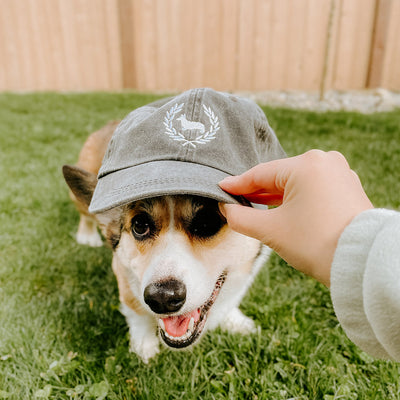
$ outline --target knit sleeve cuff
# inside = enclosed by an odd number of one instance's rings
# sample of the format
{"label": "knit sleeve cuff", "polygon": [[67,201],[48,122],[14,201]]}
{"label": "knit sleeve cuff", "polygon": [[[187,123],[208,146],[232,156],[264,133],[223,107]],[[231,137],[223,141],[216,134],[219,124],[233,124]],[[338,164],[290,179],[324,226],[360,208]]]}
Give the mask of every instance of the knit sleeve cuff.
{"label": "knit sleeve cuff", "polygon": [[391,358],[377,337],[369,320],[365,306],[364,291],[364,279],[370,253],[377,235],[384,225],[392,218],[399,214],[393,211],[378,209],[366,211],[357,216],[346,228],[340,237],[331,268],[331,295],[336,315],[347,336],[362,349],[377,358]]}

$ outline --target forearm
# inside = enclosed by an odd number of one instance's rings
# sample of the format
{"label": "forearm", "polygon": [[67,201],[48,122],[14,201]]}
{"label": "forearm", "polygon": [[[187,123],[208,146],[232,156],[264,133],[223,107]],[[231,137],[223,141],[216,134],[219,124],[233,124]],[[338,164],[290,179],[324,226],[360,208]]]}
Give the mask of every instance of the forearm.
{"label": "forearm", "polygon": [[354,219],[341,235],[335,254],[331,272],[331,294],[336,314],[343,328],[350,339],[361,348],[375,357],[382,358],[400,360],[400,213],[392,211],[375,209],[363,212]]}

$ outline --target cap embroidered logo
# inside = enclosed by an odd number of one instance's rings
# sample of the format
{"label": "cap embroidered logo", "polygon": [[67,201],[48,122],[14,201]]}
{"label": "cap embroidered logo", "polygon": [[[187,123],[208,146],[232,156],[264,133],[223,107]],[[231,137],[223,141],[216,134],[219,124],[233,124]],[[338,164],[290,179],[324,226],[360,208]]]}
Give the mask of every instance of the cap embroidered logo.
{"label": "cap embroidered logo", "polygon": [[[203,108],[206,115],[208,117],[210,126],[208,131],[202,122],[196,121],[191,121],[187,119],[186,114],[183,114],[178,117],[177,116],[182,110],[184,103],[178,104],[176,103],[166,114],[164,120],[165,132],[172,140],[180,142],[182,146],[189,146],[196,148],[196,144],[205,144],[214,139],[217,132],[220,128],[219,124],[219,120],[211,108],[203,104]],[[196,132],[196,137],[193,139],[188,138],[187,133],[185,136],[185,131]],[[175,120],[180,122],[180,130],[177,130],[174,125]]]}

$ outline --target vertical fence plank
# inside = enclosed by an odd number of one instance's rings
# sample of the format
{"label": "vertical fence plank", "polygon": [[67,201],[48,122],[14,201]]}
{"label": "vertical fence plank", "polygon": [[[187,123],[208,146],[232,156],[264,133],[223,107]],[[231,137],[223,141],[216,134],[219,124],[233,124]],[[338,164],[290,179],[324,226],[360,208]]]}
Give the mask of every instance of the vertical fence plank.
{"label": "vertical fence plank", "polygon": [[271,51],[271,39],[270,34],[271,26],[270,21],[272,10],[272,0],[257,1],[257,9],[255,13],[254,20],[254,51],[253,76],[254,74],[253,88],[260,88],[257,90],[265,90],[269,87],[271,79],[271,68],[270,70],[271,59],[275,56]]}
{"label": "vertical fence plank", "polygon": [[163,1],[159,2],[156,2],[156,14],[154,24],[154,28],[156,31],[156,55],[157,59],[156,72],[156,78],[161,85],[170,86],[174,67],[171,62],[171,58],[173,57],[174,50],[171,46],[170,34],[171,28],[171,22],[169,16],[170,5],[168,1]]}
{"label": "vertical fence plank", "polygon": [[287,24],[289,9],[288,0],[283,0],[279,2],[273,2],[272,13],[270,21],[271,25],[271,54],[273,55],[270,66],[271,70],[271,89],[280,90],[285,87],[285,81],[284,83],[286,60],[287,54],[285,49],[286,39],[286,32],[288,28]]}
{"label": "vertical fence plank", "polygon": [[0,8],[1,10],[0,15],[0,89],[6,90],[10,88],[18,89],[18,86],[16,76],[18,76],[19,66],[16,53],[20,50],[16,47],[18,43],[16,36],[16,32],[13,31],[15,27],[13,11],[13,7],[5,0],[0,0]]}
{"label": "vertical fence plank", "polygon": [[43,14],[42,25],[47,25],[46,29],[47,39],[46,43],[48,47],[44,50],[46,58],[46,69],[53,68],[53,73],[50,71],[45,71],[46,75],[46,79],[45,88],[49,89],[54,88],[63,88],[69,85],[68,74],[69,69],[68,64],[66,50],[62,36],[61,23],[61,15],[58,1],[47,0],[42,5],[42,10]]}
{"label": "vertical fence plank", "polygon": [[327,22],[331,26],[327,26],[326,34],[326,39],[324,53],[324,63],[326,63],[326,70],[322,73],[326,76],[322,76],[320,84],[320,94],[322,95],[323,89],[334,89],[334,84],[335,72],[337,65],[337,59],[338,41],[340,30],[340,20],[342,0],[330,0],[329,9],[329,17],[332,20]]}
{"label": "vertical fence plank", "polygon": [[331,8],[331,0],[308,0],[307,21],[305,25],[305,43],[302,62],[303,66],[301,80],[297,87],[303,90],[310,90],[314,91],[319,89],[321,82],[324,78],[323,74],[325,62],[327,62],[326,57],[329,59],[329,54],[325,53],[330,50],[328,40],[332,40],[328,36],[329,21]]}
{"label": "vertical fence plank", "polygon": [[215,51],[220,54],[218,69],[218,88],[224,90],[235,87],[237,73],[238,47],[238,33],[237,29],[239,18],[239,0],[222,0],[221,11],[221,29],[220,48],[213,51]]}
{"label": "vertical fence plank", "polygon": [[303,66],[302,63],[303,59],[302,55],[304,51],[305,39],[304,35],[305,29],[305,24],[307,20],[307,1],[302,0],[298,1],[290,1],[289,5],[287,24],[288,27],[285,46],[287,55],[286,56],[284,80],[288,88],[298,88],[301,86],[302,70]]}
{"label": "vertical fence plank", "polygon": [[25,87],[28,91],[31,87],[31,82],[30,78],[31,74],[35,74],[36,79],[36,83],[38,83],[37,76],[35,73],[37,69],[37,64],[35,55],[31,46],[32,43],[28,33],[32,28],[29,13],[29,4],[16,1],[6,7],[10,7],[10,21],[8,21],[7,26],[8,30],[6,39],[9,44],[9,49],[11,58],[8,62],[15,67],[14,71],[9,68],[10,76],[17,90],[24,90]]}
{"label": "vertical fence plank", "polygon": [[132,0],[118,0],[117,7],[118,8],[117,12],[119,29],[118,31],[120,46],[121,72],[122,88],[138,88],[137,79],[136,52],[133,24],[133,16],[134,12],[133,9],[134,5]]}
{"label": "vertical fence plank", "polygon": [[254,51],[253,45],[254,29],[254,19],[256,3],[256,0],[239,0],[239,7],[238,36],[238,51],[237,68],[236,87],[240,89],[248,90],[252,88],[253,79],[252,72],[253,74]]}
{"label": "vertical fence plank", "polygon": [[203,60],[203,85],[200,86],[210,86],[219,89],[221,88],[220,79],[223,73],[225,66],[221,61],[222,57],[221,56],[220,50],[224,44],[222,42],[222,28],[221,23],[223,16],[221,12],[221,1],[216,2],[215,0],[206,0],[197,3],[202,3],[203,10],[198,10],[204,14],[202,30],[203,44],[202,58]]}
{"label": "vertical fence plank", "polygon": [[[8,80],[7,75],[6,62],[8,62],[7,39],[5,38],[7,34],[5,20],[9,18],[6,14],[8,10],[7,9],[0,13],[0,39],[0,54],[0,89],[5,88]],[[2,9],[3,3],[4,0],[0,0],[0,9]]]}
{"label": "vertical fence plank", "polygon": [[137,88],[140,90],[153,90],[157,89],[156,80],[156,70],[157,60],[156,50],[155,19],[156,19],[155,6],[156,0],[134,0],[133,13],[134,44],[135,50],[135,64],[137,76]]}
{"label": "vertical fence plank", "polygon": [[400,2],[397,0],[392,1],[392,6],[390,16],[389,27],[387,36],[385,56],[384,59],[385,63],[384,66],[383,75],[379,86],[388,87],[395,87],[400,90],[400,15]]}
{"label": "vertical fence plank", "polygon": [[175,16],[173,29],[174,35],[174,46],[179,49],[177,58],[172,54],[172,60],[175,80],[173,87],[177,90],[183,90],[189,87],[191,82],[195,82],[196,80],[200,83],[203,79],[202,74],[203,65],[202,61],[203,47],[206,40],[201,29],[203,21],[206,16],[202,8],[204,1],[196,3],[192,0],[189,1],[175,0],[174,8],[170,11]]}
{"label": "vertical fence plank", "polygon": [[367,87],[376,87],[381,84],[386,47],[385,46],[387,39],[388,31],[390,20],[390,15],[392,4],[392,0],[377,0],[375,11],[375,17],[372,43],[368,78],[367,79]]}
{"label": "vertical fence plank", "polygon": [[[181,32],[177,34],[182,44],[181,62],[174,66],[178,73],[182,78],[180,83],[177,89],[184,90],[193,87],[203,86],[207,85],[211,86],[215,83],[211,80],[216,78],[213,63],[216,56],[212,45],[218,43],[217,38],[213,40],[215,26],[214,21],[219,19],[217,4],[214,6],[207,1],[199,2],[195,0],[187,1],[183,0],[182,4],[186,5],[182,8],[181,20],[182,26]],[[180,66],[183,66],[183,72],[179,71]],[[210,13],[214,14],[210,19]]]}
{"label": "vertical fence plank", "polygon": [[123,88],[123,72],[121,52],[122,47],[120,29],[120,23],[118,5],[117,0],[105,0],[106,8],[103,18],[107,28],[106,39],[107,37],[106,44],[107,43],[105,51],[107,64],[109,69],[107,87],[113,90],[117,89],[118,90]]}
{"label": "vertical fence plank", "polygon": [[353,57],[355,60],[359,60],[359,64],[354,62],[351,69],[350,77],[347,85],[343,86],[351,88],[351,83],[354,82],[356,88],[361,89],[365,87],[367,81],[370,58],[370,51],[372,44],[376,5],[376,0],[358,0],[358,3],[354,10],[354,20],[359,22],[355,31],[354,36]]}
{"label": "vertical fence plank", "polygon": [[375,7],[375,0],[342,0],[339,12],[339,26],[336,47],[335,61],[332,86],[338,89],[359,89],[365,87],[365,83],[367,79],[369,60],[369,50],[371,46]]}
{"label": "vertical fence plank", "polygon": [[[51,56],[48,40],[42,40],[43,38],[48,37],[48,26],[45,19],[44,10],[46,6],[45,1],[39,0],[36,4],[42,12],[37,12],[34,2],[30,0],[25,3],[25,11],[24,13],[27,19],[27,25],[22,30],[24,46],[27,47],[25,55],[25,66],[30,64],[32,69],[26,72],[26,76],[29,86],[33,83],[33,79],[35,79],[40,89],[46,89],[46,84],[45,80],[46,78],[47,66],[49,65]],[[31,59],[31,63],[27,61]],[[50,75],[47,79],[51,79]]]}
{"label": "vertical fence plank", "polygon": [[183,50],[183,41],[182,37],[188,33],[182,31],[182,25],[183,11],[179,0],[168,0],[169,6],[169,10],[167,17],[171,23],[169,26],[169,50],[170,48],[169,61],[171,64],[171,74],[169,78],[170,83],[169,87],[174,90],[180,89],[181,78],[183,73],[183,59],[184,55]]}
{"label": "vertical fence plank", "polygon": [[375,22],[373,46],[371,52],[370,72],[367,83],[368,87],[391,87],[400,88],[400,23],[400,2],[391,0],[379,0]]}

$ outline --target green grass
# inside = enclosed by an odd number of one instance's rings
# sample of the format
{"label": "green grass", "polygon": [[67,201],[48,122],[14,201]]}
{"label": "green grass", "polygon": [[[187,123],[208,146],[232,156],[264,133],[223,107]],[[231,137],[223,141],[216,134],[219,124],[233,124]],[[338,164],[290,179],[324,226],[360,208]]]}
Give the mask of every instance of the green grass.
{"label": "green grass", "polygon": [[[0,94],[0,399],[205,399],[400,399],[400,369],[398,364],[374,360],[352,344],[345,336],[333,312],[329,292],[321,285],[289,268],[275,255],[263,270],[242,305],[243,312],[255,319],[261,330],[257,335],[243,337],[219,331],[207,334],[198,346],[187,352],[172,352],[165,348],[147,367],[128,351],[128,336],[125,321],[118,311],[118,295],[116,283],[110,267],[110,250],[78,246],[73,239],[77,226],[78,215],[69,199],[61,171],[62,163],[74,163],[86,135],[111,119],[121,118],[131,110],[157,97],[132,93],[114,94]],[[295,155],[311,148],[334,149],[343,152],[360,176],[368,194],[376,206],[400,208],[400,112],[364,116],[354,113],[318,113],[265,108],[268,118],[289,155]]]}

